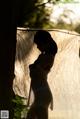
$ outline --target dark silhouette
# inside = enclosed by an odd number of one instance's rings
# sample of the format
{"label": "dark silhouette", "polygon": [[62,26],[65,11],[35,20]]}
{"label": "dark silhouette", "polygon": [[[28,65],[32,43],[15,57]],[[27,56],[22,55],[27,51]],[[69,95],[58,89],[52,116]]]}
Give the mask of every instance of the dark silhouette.
{"label": "dark silhouette", "polygon": [[31,87],[33,91],[34,95],[34,101],[30,108],[29,113],[28,111],[27,119],[48,119],[48,109],[49,105],[53,100],[52,94],[49,87],[47,80],[47,76],[53,64],[54,59],[55,55],[57,52],[57,46],[55,42],[52,38],[50,34],[47,31],[41,30],[37,32],[34,37],[34,41],[37,45],[37,46],[41,52],[41,53],[38,58],[34,63],[29,66],[30,71],[31,83]]}
{"label": "dark silhouette", "polygon": [[[16,34],[17,30],[16,30],[19,23],[20,23],[22,15],[20,11],[21,11],[22,1],[25,5],[24,1],[26,0],[21,1],[23,0],[8,0],[3,1],[5,0],[1,1],[0,6],[0,111],[3,110],[8,110],[9,112],[9,119],[13,119],[14,113],[14,107],[15,105],[13,101],[12,101],[14,97],[15,99],[15,94],[13,90],[13,81],[15,76],[14,71],[15,60],[16,50]],[[1,118],[1,114],[0,116]]]}
{"label": "dark silhouette", "polygon": [[0,15],[1,13],[0,20],[0,111],[3,110],[8,110],[9,112],[9,119],[13,119],[14,112],[13,111],[13,104],[12,100],[15,96],[14,91],[13,93],[13,88],[11,87],[13,87],[14,71],[15,54],[16,50],[16,26],[15,13],[13,13],[15,9],[15,3],[12,1],[6,0],[8,1],[1,1],[0,6]]}

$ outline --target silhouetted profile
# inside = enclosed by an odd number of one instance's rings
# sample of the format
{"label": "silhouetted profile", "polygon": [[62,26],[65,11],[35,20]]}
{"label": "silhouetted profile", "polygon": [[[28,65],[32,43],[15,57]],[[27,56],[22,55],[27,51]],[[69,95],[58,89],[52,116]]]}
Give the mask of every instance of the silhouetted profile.
{"label": "silhouetted profile", "polygon": [[37,32],[36,33],[34,37],[34,41],[37,45],[38,49],[42,52],[41,53],[35,62],[29,66],[30,71],[31,83],[31,87],[33,91],[34,95],[34,101],[30,108],[29,113],[28,111],[27,119],[48,119],[48,109],[49,105],[53,100],[52,94],[47,81],[47,76],[53,64],[55,55],[57,52],[57,46],[55,42],[52,38],[50,34],[47,31],[41,30]]}

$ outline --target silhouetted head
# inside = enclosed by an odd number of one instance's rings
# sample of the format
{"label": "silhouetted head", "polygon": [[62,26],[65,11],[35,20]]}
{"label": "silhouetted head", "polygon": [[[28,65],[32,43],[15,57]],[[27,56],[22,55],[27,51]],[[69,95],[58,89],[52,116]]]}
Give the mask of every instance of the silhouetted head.
{"label": "silhouetted head", "polygon": [[57,44],[56,43],[52,38],[49,32],[48,32],[44,30],[39,30],[41,31],[37,31],[34,37],[34,41],[37,45],[37,46],[41,52],[45,52],[46,53],[55,55],[57,52]]}

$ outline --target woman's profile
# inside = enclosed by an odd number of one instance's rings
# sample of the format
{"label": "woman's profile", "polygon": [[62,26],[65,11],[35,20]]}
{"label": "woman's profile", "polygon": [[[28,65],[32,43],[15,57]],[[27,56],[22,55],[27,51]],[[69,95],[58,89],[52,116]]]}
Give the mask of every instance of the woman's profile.
{"label": "woman's profile", "polygon": [[35,62],[29,66],[30,71],[31,83],[31,89],[33,90],[34,96],[34,101],[30,108],[30,109],[27,115],[27,119],[48,119],[48,109],[49,105],[53,100],[52,94],[47,81],[47,77],[48,73],[49,73],[54,61],[55,56],[57,52],[57,45],[55,41],[54,41],[49,33],[50,32],[48,32],[44,30],[39,30],[41,31],[37,31],[34,37],[34,43],[36,43],[37,47],[41,52],[41,53]]}

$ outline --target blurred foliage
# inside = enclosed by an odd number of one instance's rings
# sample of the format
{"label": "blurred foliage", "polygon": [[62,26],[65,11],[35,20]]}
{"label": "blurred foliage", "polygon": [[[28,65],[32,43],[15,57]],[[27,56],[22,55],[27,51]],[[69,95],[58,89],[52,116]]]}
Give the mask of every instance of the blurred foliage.
{"label": "blurred foliage", "polygon": [[22,16],[18,19],[21,19],[18,21],[20,21],[18,25],[19,26],[30,27],[37,28],[41,28],[46,27],[47,28],[52,26],[52,25],[49,20],[51,12],[51,9],[46,7],[47,2],[48,3],[55,4],[60,0],[29,0],[28,2],[25,0],[24,0],[24,4],[20,5],[22,6],[20,12],[21,10],[20,15]]}
{"label": "blurred foliage", "polygon": [[64,3],[74,3],[78,1],[74,0],[59,0],[59,2]]}
{"label": "blurred foliage", "polygon": [[74,0],[32,0],[26,1],[28,0],[23,0],[23,3],[21,3],[20,15],[21,15],[19,22],[20,20],[20,22],[18,26],[30,27],[35,28],[45,28],[43,27],[48,28],[54,27],[53,26],[49,19],[50,19],[50,15],[52,11],[53,10],[49,7],[46,7],[47,3],[53,4],[53,5],[63,2],[65,3],[70,2],[74,2]]}
{"label": "blurred foliage", "polygon": [[17,95],[16,95],[15,99],[13,99],[14,104],[15,102],[14,114],[14,118],[12,119],[21,119],[22,116],[23,118],[26,113],[27,115],[28,109],[26,105],[24,105],[22,98],[23,97],[21,97]]}
{"label": "blurred foliage", "polygon": [[75,31],[79,33],[80,35],[80,24],[78,24],[75,29]]}

